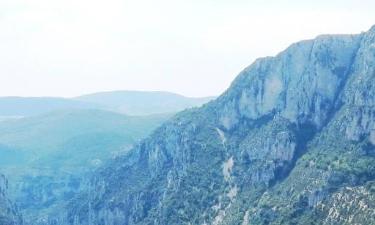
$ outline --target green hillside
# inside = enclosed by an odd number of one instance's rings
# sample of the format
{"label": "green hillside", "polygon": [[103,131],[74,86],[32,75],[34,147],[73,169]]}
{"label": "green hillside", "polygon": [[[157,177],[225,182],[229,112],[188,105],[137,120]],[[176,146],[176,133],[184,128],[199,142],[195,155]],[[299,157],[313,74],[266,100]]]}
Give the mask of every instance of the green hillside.
{"label": "green hillside", "polygon": [[8,177],[10,185],[9,195],[18,205],[23,212],[48,210],[56,204],[67,200],[84,185],[84,174],[93,170],[109,159],[125,154],[133,145],[146,136],[164,121],[172,115],[165,114],[146,116],[128,116],[107,111],[86,110],[72,110],[56,111],[51,113],[2,122],[0,124],[0,171]]}

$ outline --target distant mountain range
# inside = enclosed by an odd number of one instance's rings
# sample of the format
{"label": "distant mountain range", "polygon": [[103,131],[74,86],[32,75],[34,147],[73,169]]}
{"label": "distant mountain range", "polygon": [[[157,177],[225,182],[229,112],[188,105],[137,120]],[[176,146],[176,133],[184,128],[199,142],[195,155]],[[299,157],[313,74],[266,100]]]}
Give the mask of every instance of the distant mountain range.
{"label": "distant mountain range", "polygon": [[168,92],[125,91],[115,91],[111,92],[102,92],[71,98],[39,97],[0,97],[0,120],[8,118],[12,118],[26,116],[30,116],[47,113],[53,111],[60,110],[83,109],[98,109],[107,110],[130,115],[144,115],[168,113],[174,113],[182,110],[188,108],[200,106],[215,98],[214,97],[192,98]]}
{"label": "distant mountain range", "polygon": [[78,109],[96,109],[101,107],[88,103],[82,102],[72,99],[59,98],[49,97],[0,97],[0,115],[3,119],[10,118],[14,118],[28,116],[33,116],[50,112],[59,110]]}

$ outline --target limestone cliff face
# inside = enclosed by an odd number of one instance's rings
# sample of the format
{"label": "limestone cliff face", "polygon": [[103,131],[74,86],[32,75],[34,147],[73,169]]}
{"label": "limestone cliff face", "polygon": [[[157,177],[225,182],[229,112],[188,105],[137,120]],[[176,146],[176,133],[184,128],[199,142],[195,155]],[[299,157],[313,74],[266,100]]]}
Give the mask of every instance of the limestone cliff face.
{"label": "limestone cliff face", "polygon": [[348,107],[348,110],[345,123],[346,125],[345,129],[347,138],[354,141],[358,141],[364,138],[370,138],[373,145],[374,143],[372,138],[375,128],[375,54],[375,26],[364,36],[352,67],[352,75],[345,88],[343,99]]}
{"label": "limestone cliff face", "polygon": [[[144,140],[127,155],[110,162],[95,174],[88,190],[69,204],[67,215],[54,216],[56,224],[87,224],[120,225],[153,224],[158,225],[181,224],[309,224],[317,221],[322,224],[335,224],[333,214],[344,221],[371,224],[374,210],[372,203],[364,202],[367,208],[360,211],[364,215],[358,218],[356,209],[364,195],[374,197],[372,182],[375,178],[375,158],[375,28],[358,35],[327,35],[294,44],[277,56],[259,59],[241,73],[226,92],[216,100],[199,108],[182,112],[156,130],[150,137]],[[342,198],[350,205],[346,212],[338,203]],[[358,195],[358,201],[348,202],[348,195]],[[347,194],[342,194],[345,189],[360,186]],[[326,210],[327,205],[336,207],[332,214]]]}
{"label": "limestone cliff face", "polygon": [[228,129],[239,123],[238,117],[243,117],[254,120],[268,114],[278,114],[294,123],[300,124],[308,122],[320,128],[325,124],[332,111],[339,104],[338,97],[341,91],[352,71],[352,65],[360,46],[363,35],[350,35],[330,36],[320,36],[314,40],[304,41],[294,44],[286,50],[275,57],[262,58],[244,70],[234,82],[228,91],[223,97],[222,107],[226,110],[219,116],[223,125]]}

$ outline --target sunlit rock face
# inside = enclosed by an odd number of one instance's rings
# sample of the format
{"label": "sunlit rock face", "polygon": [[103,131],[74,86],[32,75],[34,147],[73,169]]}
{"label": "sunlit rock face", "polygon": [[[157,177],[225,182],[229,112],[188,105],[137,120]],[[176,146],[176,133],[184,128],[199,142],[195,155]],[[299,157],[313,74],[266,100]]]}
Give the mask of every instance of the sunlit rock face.
{"label": "sunlit rock face", "polygon": [[230,97],[224,105],[225,110],[221,116],[223,126],[228,129],[238,123],[238,118],[243,117],[254,120],[269,114],[279,114],[293,122],[298,123],[309,123],[314,124],[317,128],[321,128],[328,118],[331,112],[337,105],[337,96],[342,89],[351,72],[351,66],[361,43],[362,35],[353,35],[331,36],[320,36],[313,40],[305,41],[294,44],[286,50],[275,57],[264,58],[258,60],[242,72],[232,85],[232,88],[227,92]]}
{"label": "sunlit rock face", "polygon": [[[66,215],[52,215],[54,224],[86,225],[90,224],[119,225],[220,224],[224,225],[241,224],[317,224],[340,224],[333,221],[340,221],[344,224],[375,224],[375,207],[373,203],[362,199],[375,199],[374,101],[375,77],[374,28],[368,32],[357,35],[331,35],[320,36],[313,40],[298,42],[276,56],[259,59],[243,71],[223,95],[203,107],[182,112],[160,127],[150,136],[137,145],[128,155],[120,157],[102,167],[94,174],[88,189],[66,207]],[[341,199],[346,204],[340,205]],[[353,197],[356,201],[349,201]],[[333,210],[326,210],[328,206]]]}

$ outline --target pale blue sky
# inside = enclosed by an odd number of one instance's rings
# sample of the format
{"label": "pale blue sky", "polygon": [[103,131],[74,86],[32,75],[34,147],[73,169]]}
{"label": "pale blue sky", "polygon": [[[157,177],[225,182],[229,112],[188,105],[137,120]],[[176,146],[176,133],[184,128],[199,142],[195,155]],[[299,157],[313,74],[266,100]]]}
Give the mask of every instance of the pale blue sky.
{"label": "pale blue sky", "polygon": [[74,96],[91,92],[115,90],[166,90],[190,96],[217,95],[224,91],[239,72],[256,58],[275,54],[295,41],[312,38],[319,34],[328,33],[357,33],[368,30],[375,22],[375,1],[371,0],[358,1],[353,0],[329,1],[317,0],[313,1],[219,0],[78,0],[0,0],[0,96],[18,95],[23,96]]}

